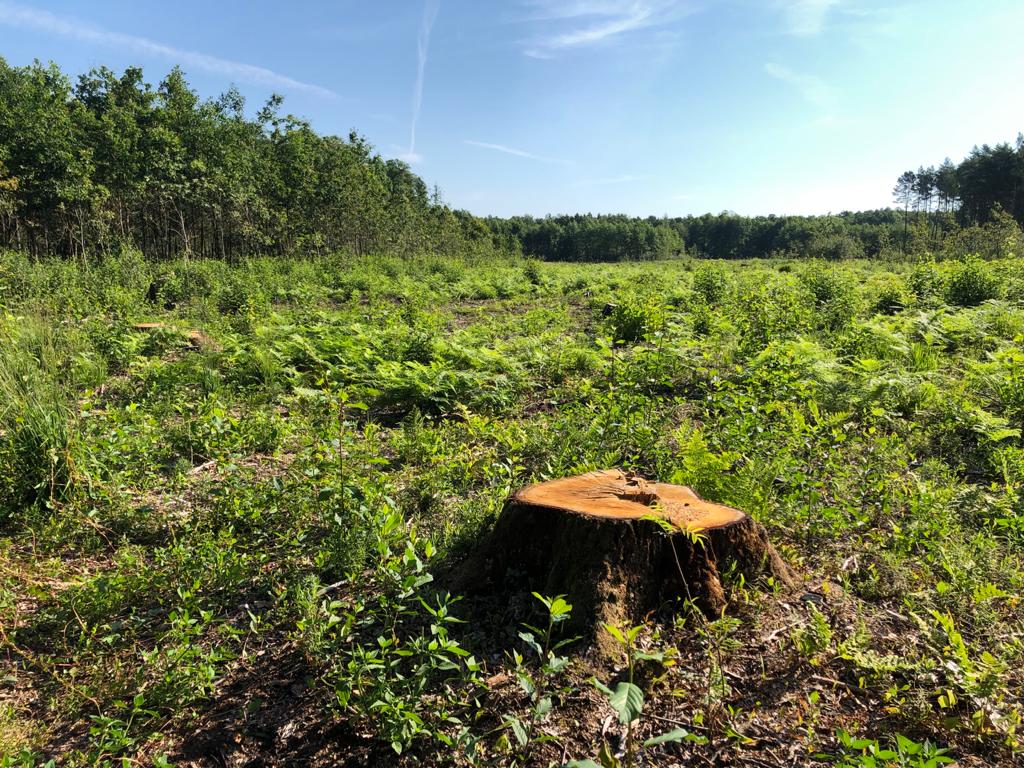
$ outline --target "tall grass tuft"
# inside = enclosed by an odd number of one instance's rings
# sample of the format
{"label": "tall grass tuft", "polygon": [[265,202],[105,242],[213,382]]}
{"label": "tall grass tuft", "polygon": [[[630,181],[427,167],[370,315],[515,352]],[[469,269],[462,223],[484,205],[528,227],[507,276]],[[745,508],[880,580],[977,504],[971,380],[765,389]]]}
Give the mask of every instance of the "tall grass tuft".
{"label": "tall grass tuft", "polygon": [[71,403],[58,381],[58,357],[51,334],[41,321],[18,318],[16,327],[8,328],[0,320],[0,523],[28,507],[64,500],[71,494],[76,473],[73,455],[75,413]]}

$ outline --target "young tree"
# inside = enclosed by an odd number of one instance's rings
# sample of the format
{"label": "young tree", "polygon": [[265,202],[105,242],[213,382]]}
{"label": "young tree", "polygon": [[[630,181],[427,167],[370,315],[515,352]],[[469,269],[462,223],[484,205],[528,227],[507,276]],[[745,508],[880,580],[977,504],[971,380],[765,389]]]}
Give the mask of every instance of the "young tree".
{"label": "young tree", "polygon": [[914,190],[917,210],[923,210],[927,218],[931,208],[931,203],[935,193],[935,184],[936,172],[934,167],[925,168],[919,167],[915,177]]}
{"label": "young tree", "polygon": [[959,185],[956,167],[951,160],[947,157],[936,172],[935,181],[935,186],[943,212],[948,212],[954,208],[959,196]]}
{"label": "young tree", "polygon": [[913,171],[905,171],[898,179],[893,191],[894,201],[903,208],[904,214],[903,239],[902,250],[905,255],[907,251],[907,240],[909,220],[909,213],[910,205],[914,202],[916,186],[917,186],[916,175]]}

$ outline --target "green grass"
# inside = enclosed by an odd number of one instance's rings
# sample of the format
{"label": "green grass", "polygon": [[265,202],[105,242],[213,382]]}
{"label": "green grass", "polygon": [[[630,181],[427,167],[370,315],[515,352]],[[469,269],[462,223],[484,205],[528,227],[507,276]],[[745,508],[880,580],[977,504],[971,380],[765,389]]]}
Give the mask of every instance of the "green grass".
{"label": "green grass", "polygon": [[[917,744],[940,744],[954,756],[1010,762],[1019,748],[1024,572],[1024,306],[1018,284],[1022,261],[818,264],[788,261],[595,265],[342,258],[150,263],[131,253],[89,266],[0,254],[0,743],[12,765],[91,765],[173,758],[208,714],[229,705],[241,733],[276,706],[264,695],[232,699],[247,674],[269,680],[285,659],[317,722],[338,724],[347,735],[337,750],[399,762],[545,765],[599,754],[608,704],[586,680],[612,678],[577,646],[562,647],[566,667],[535,669],[514,622],[499,633],[456,621],[469,606],[437,589],[439,576],[489,529],[509,493],[529,481],[615,465],[691,486],[710,499],[742,508],[762,521],[816,603],[733,579],[729,617],[704,627],[677,605],[637,635],[638,649],[673,663],[635,673],[649,712],[697,736],[669,743],[656,740],[674,726],[645,717],[630,721],[629,744],[650,741],[649,759],[773,759],[773,742],[800,743],[801,761],[860,765],[898,740],[901,764],[917,765]],[[498,674],[544,684],[543,695],[518,687],[487,691]]]}
{"label": "green grass", "polygon": [[61,363],[66,364],[66,350],[58,350],[44,319],[22,318],[0,329],[0,462],[4,468],[4,480],[0,490],[0,520],[23,507],[51,505],[70,497],[75,480],[74,439],[76,429],[75,418],[70,400],[72,393],[62,382]]}

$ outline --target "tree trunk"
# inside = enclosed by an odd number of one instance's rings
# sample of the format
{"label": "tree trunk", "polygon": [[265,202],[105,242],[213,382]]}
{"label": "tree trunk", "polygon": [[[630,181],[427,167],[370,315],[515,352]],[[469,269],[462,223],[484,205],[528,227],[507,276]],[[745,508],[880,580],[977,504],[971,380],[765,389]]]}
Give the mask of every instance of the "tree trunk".
{"label": "tree trunk", "polygon": [[564,594],[572,604],[571,631],[600,642],[602,624],[634,624],[674,599],[691,599],[707,616],[719,617],[727,604],[721,573],[732,569],[749,583],[764,575],[787,587],[793,584],[793,576],[770,543],[764,528],[741,511],[702,500],[688,487],[655,483],[619,470],[604,470],[534,485],[522,489],[507,502],[488,541],[460,567],[455,586],[465,592],[509,595],[536,592],[549,596]]}

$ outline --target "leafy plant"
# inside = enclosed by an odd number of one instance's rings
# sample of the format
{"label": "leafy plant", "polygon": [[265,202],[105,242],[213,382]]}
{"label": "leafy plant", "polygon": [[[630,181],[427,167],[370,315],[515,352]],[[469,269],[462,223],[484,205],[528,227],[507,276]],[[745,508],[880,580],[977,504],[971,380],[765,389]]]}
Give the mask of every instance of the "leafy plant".
{"label": "leafy plant", "polygon": [[852,320],[858,309],[857,297],[845,274],[834,267],[813,266],[801,273],[801,281],[811,297],[821,324],[831,331],[845,326]]}
{"label": "leafy plant", "polygon": [[705,739],[692,733],[685,728],[679,727],[648,739],[638,745],[635,739],[635,730],[642,717],[645,701],[644,691],[635,683],[636,664],[641,661],[664,661],[665,655],[662,651],[641,651],[636,646],[637,639],[644,628],[642,624],[623,630],[611,624],[603,627],[623,650],[626,662],[626,679],[618,682],[613,688],[595,679],[591,681],[599,691],[604,694],[609,704],[618,716],[619,722],[626,727],[622,756],[614,755],[606,742],[602,746],[598,762],[591,760],[578,760],[567,764],[572,768],[631,768],[636,765],[637,751],[651,748],[666,744],[683,742],[704,743]]}
{"label": "leafy plant", "polygon": [[523,764],[528,760],[534,746],[551,740],[551,736],[536,734],[542,722],[551,713],[556,692],[555,684],[559,676],[568,668],[570,661],[567,656],[560,655],[556,652],[573,642],[578,638],[555,639],[556,629],[570,618],[572,606],[564,600],[564,595],[545,597],[535,592],[533,596],[543,605],[547,613],[546,627],[540,628],[527,625],[519,636],[534,654],[539,664],[535,674],[525,663],[524,657],[514,649],[511,654],[515,676],[520,687],[531,703],[526,719],[510,714],[504,716],[503,723],[511,731],[520,750]]}
{"label": "leafy plant", "polygon": [[[360,512],[372,523],[373,539],[370,550],[376,555],[375,574],[381,591],[371,599],[360,599],[348,604],[339,600],[325,601],[315,619],[327,625],[317,633],[329,632],[336,656],[330,676],[339,706],[373,722],[397,754],[409,748],[418,737],[430,737],[449,744],[455,743],[445,729],[462,724],[457,713],[471,705],[473,691],[482,684],[479,678],[480,663],[449,634],[452,627],[460,622],[451,612],[452,598],[448,595],[435,595],[430,603],[420,590],[433,580],[425,565],[435,552],[430,542],[422,542],[406,528],[400,514],[388,506],[377,516],[365,509]],[[300,629],[307,632],[312,629],[308,617]]]}
{"label": "leafy plant", "polygon": [[919,303],[926,306],[942,298],[945,291],[945,281],[934,261],[922,261],[914,266],[908,277],[908,286]]}
{"label": "leafy plant", "polygon": [[797,652],[813,664],[817,663],[816,657],[830,647],[833,635],[831,627],[826,617],[812,603],[808,607],[810,622],[791,631],[790,638]]}
{"label": "leafy plant", "polygon": [[1000,294],[1002,285],[1000,279],[986,263],[975,257],[967,257],[961,261],[956,262],[950,272],[946,286],[946,298],[948,303],[959,306],[975,306],[987,300],[997,298]]}
{"label": "leafy plant", "polygon": [[703,263],[693,272],[692,285],[693,289],[701,296],[708,305],[714,306],[720,304],[728,295],[730,291],[729,277],[721,265],[713,263]]}
{"label": "leafy plant", "polygon": [[839,730],[836,735],[841,750],[835,755],[819,755],[842,768],[938,768],[943,765],[953,763],[954,759],[947,754],[949,750],[938,747],[929,741],[921,743],[915,742],[900,734],[895,734],[889,747],[884,746],[877,740],[854,737],[844,730]]}
{"label": "leafy plant", "polygon": [[665,313],[663,304],[660,297],[635,293],[623,297],[612,309],[610,317],[610,324],[614,340],[619,342],[632,343],[640,340],[662,327],[665,321]]}

